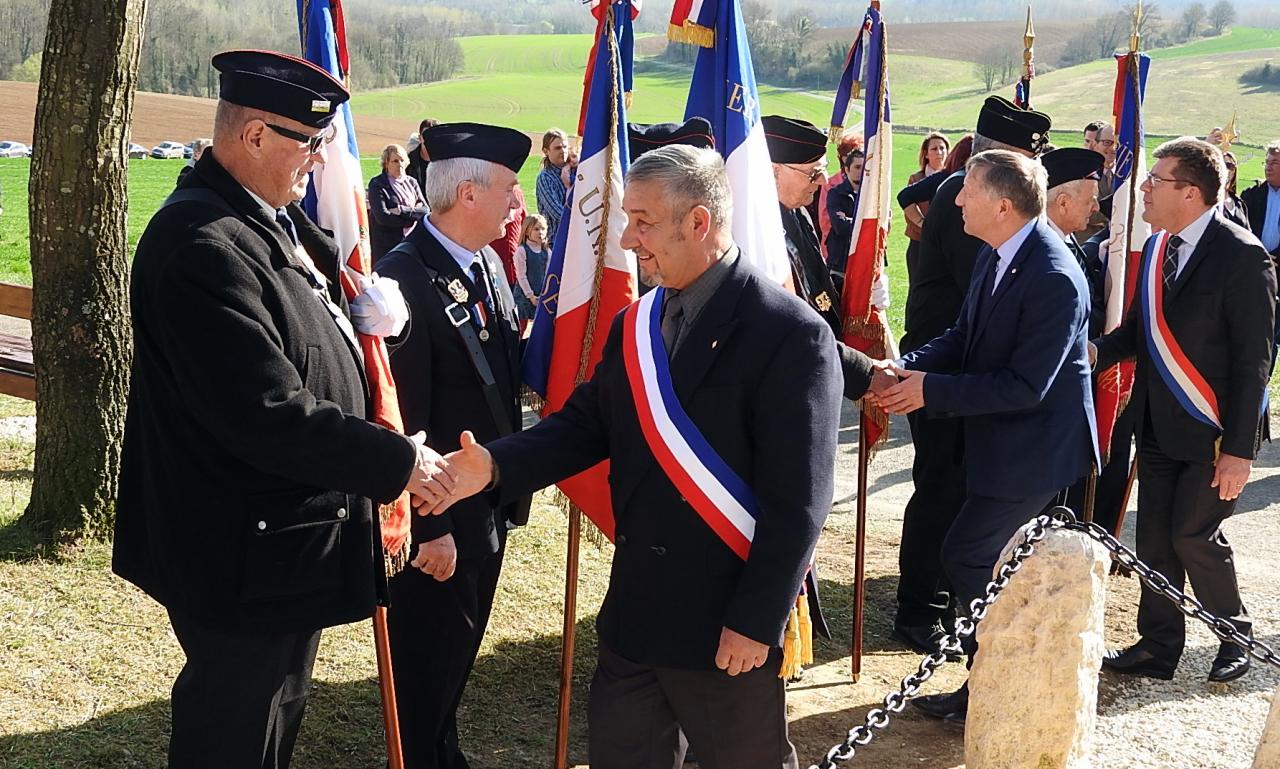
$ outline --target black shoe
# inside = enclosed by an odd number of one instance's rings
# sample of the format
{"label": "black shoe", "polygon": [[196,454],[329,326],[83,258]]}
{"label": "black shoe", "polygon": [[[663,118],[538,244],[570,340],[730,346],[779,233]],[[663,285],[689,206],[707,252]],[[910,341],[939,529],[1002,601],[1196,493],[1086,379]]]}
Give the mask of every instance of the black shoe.
{"label": "black shoe", "polygon": [[1212,664],[1208,677],[1209,682],[1222,683],[1229,682],[1241,677],[1251,669],[1251,660],[1243,648],[1236,644],[1224,641],[1220,646],[1218,653]]}
{"label": "black shoe", "polygon": [[1126,649],[1120,650],[1107,649],[1102,662],[1102,668],[1121,674],[1147,677],[1162,680],[1172,680],[1177,665],[1161,658],[1136,644]]}
{"label": "black shoe", "polygon": [[965,724],[969,694],[967,681],[959,690],[949,693],[923,696],[910,700],[911,704],[924,714],[930,717],[943,720],[953,724],[961,725]]}
{"label": "black shoe", "polygon": [[[904,625],[895,623],[890,633],[890,637],[911,649],[926,654],[938,651],[943,637],[947,634],[945,629],[939,620],[930,625]],[[952,653],[947,655],[947,659],[952,661],[960,659],[961,655]]]}

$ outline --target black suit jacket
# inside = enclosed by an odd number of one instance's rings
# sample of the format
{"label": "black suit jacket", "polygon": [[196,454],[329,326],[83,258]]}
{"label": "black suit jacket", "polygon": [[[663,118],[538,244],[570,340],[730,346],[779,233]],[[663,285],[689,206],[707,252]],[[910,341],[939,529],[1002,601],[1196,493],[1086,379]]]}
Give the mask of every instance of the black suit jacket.
{"label": "black suit jacket", "polygon": [[[1247,212],[1250,230],[1257,238],[1261,239],[1267,215],[1268,187],[1266,181],[1261,181],[1239,194]],[[1270,253],[1274,259],[1280,259],[1280,245]],[[1275,212],[1270,212],[1273,216],[1278,214]]]}
{"label": "black suit jacket", "polygon": [[1101,334],[1105,325],[1106,304],[1105,295],[1105,266],[1100,254],[1100,246],[1107,233],[1103,231],[1081,243],[1073,233],[1066,236],[1066,245],[1076,258],[1085,276],[1090,295],[1089,328],[1089,339],[1095,338]]}
{"label": "black suit jacket", "polygon": [[[305,630],[369,617],[384,581],[379,528],[372,503],[393,501],[405,487],[417,453],[408,439],[369,422],[365,379],[355,346],[314,291],[282,227],[206,151],[179,188],[202,188],[220,197],[234,213],[192,202],[176,203],[157,212],[139,242],[131,277],[134,356],[125,430],[112,569],[174,611],[218,628]],[[346,309],[335,280],[339,257],[336,245],[308,221],[297,205],[288,207],[303,246],[330,280],[330,299]]]}
{"label": "black suit jacket", "polygon": [[961,171],[948,177],[937,190],[922,229],[918,256],[914,267],[910,272],[910,283],[906,302],[904,324],[905,332],[900,345],[904,353],[912,351],[944,333],[956,322],[970,282],[976,260],[983,243],[965,232],[961,209],[954,203],[963,183],[965,173]]}
{"label": "black suit jacket", "polygon": [[[1216,213],[1165,299],[1165,315],[1169,328],[1193,366],[1204,376],[1217,398],[1222,426],[1221,451],[1237,457],[1254,459],[1261,401],[1270,376],[1277,278],[1270,259],[1256,237]],[[1137,358],[1136,378],[1131,401],[1140,443],[1145,429],[1144,413],[1149,409],[1156,440],[1164,453],[1177,461],[1212,462],[1219,431],[1187,414],[1156,370],[1145,340],[1140,302],[1135,301],[1122,326],[1097,341],[1098,354],[1095,369],[1100,371],[1122,360]]]}
{"label": "black suit jacket", "polygon": [[609,589],[596,622],[602,644],[629,659],[646,665],[713,670],[722,626],[777,647],[832,501],[834,461],[840,410],[840,375],[831,329],[800,300],[769,281],[740,259],[694,322],[670,364],[675,391],[687,414],[719,455],[753,489],[761,509],[750,557],[744,564],[683,499],[652,456],[642,434],[622,357],[621,315],[614,323],[601,360],[591,380],[576,388],[565,407],[526,432],[488,444],[501,477],[498,489],[504,500],[523,495],[610,459],[611,498],[616,525],[616,546]]}
{"label": "black suit jacket", "polygon": [[[371,178],[369,183],[367,201],[370,216],[369,229],[371,256],[375,263],[404,238],[403,229],[416,222],[429,212],[417,180],[411,176],[407,177],[417,190],[418,205],[406,208],[393,189],[391,179],[384,172]],[[399,213],[391,213],[390,208],[400,208]]]}
{"label": "black suit jacket", "polygon": [[[470,429],[481,443],[499,438],[502,434],[483,393],[481,382],[465,344],[445,313],[445,305],[429,277],[430,270],[466,289],[469,299],[465,306],[470,310],[479,299],[473,280],[425,227],[418,227],[379,263],[379,275],[397,280],[411,313],[411,321],[401,336],[390,340],[392,370],[407,434],[425,431],[430,445],[442,454],[458,449],[460,432]],[[459,502],[441,515],[413,516],[412,541],[422,543],[452,532],[460,558],[496,553],[505,537],[507,520],[523,523],[520,504],[496,508],[489,497],[481,495]],[[489,339],[481,343],[512,429],[520,429],[518,323],[513,301],[496,254],[487,247],[480,252],[486,254],[500,317],[488,321]]]}

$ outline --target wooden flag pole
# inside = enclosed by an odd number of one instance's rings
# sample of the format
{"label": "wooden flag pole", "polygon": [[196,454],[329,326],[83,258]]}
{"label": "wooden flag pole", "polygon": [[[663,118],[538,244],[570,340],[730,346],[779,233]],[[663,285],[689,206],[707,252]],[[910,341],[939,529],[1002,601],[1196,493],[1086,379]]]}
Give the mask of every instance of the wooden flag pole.
{"label": "wooden flag pole", "polygon": [[1084,496],[1082,508],[1082,518],[1083,522],[1088,523],[1093,522],[1095,509],[1097,485],[1099,474],[1098,470],[1096,466],[1091,468],[1090,472],[1086,479],[1084,491]]}
{"label": "wooden flag pole", "polygon": [[863,637],[865,597],[865,559],[868,473],[870,446],[867,433],[867,419],[860,410],[859,415],[859,442],[856,515],[857,519],[854,571],[854,589],[851,651],[852,663],[852,680],[856,684],[860,679],[863,648]]}
{"label": "wooden flag pole", "polygon": [[400,733],[387,621],[387,611],[385,606],[376,606],[373,618],[375,645],[384,729],[389,769],[404,769],[404,763]]}
{"label": "wooden flag pole", "polygon": [[570,732],[570,719],[573,663],[576,635],[576,605],[579,563],[579,547],[581,535],[581,513],[576,505],[570,505],[566,566],[565,601],[562,632],[562,655],[560,669],[559,693],[553,769],[568,769],[568,747]]}

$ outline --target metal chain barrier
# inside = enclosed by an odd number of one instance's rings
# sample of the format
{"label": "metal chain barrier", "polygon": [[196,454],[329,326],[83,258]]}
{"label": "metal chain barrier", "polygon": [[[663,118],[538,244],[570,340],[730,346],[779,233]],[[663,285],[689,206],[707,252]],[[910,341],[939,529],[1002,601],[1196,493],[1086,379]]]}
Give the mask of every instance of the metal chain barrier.
{"label": "metal chain barrier", "polygon": [[1025,526],[1022,541],[1016,546],[988,585],[985,595],[971,602],[969,616],[955,619],[954,632],[941,638],[939,650],[923,657],[916,672],[904,677],[897,690],[889,693],[883,700],[883,706],[870,709],[863,723],[849,730],[843,743],[833,746],[819,763],[810,765],[809,769],[828,769],[853,759],[858,748],[868,745],[879,732],[888,726],[891,715],[902,713],[907,703],[946,661],[948,655],[961,653],[960,640],[972,636],[994,602],[1051,529],[1063,529],[1083,533],[1107,548],[1115,562],[1137,574],[1144,585],[1171,601],[1186,616],[1201,621],[1222,641],[1237,644],[1256,660],[1280,669],[1280,656],[1268,645],[1244,635],[1231,623],[1208,612],[1199,601],[1174,588],[1167,578],[1138,559],[1137,554],[1097,524],[1078,521],[1068,508],[1060,507],[1034,519]]}

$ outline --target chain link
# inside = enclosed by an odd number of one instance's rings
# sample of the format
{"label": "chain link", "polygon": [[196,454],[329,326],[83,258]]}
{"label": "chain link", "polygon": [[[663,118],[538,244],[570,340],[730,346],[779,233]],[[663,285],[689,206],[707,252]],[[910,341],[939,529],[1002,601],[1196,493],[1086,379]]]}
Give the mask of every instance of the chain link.
{"label": "chain link", "polygon": [[1199,601],[1175,588],[1165,576],[1138,559],[1137,554],[1096,523],[1078,521],[1069,509],[1058,506],[1050,514],[1038,516],[1025,526],[1023,538],[987,585],[986,595],[971,601],[969,616],[956,618],[953,632],[940,639],[940,650],[923,657],[916,672],[903,678],[897,691],[890,692],[883,700],[883,706],[868,711],[863,724],[850,729],[844,742],[832,747],[818,764],[811,765],[809,769],[828,769],[853,759],[857,749],[870,743],[879,731],[888,727],[891,714],[902,713],[907,703],[946,661],[948,655],[962,654],[961,640],[972,635],[1000,594],[1051,529],[1062,529],[1083,533],[1107,549],[1116,563],[1138,575],[1144,585],[1170,601],[1186,616],[1201,621],[1222,641],[1236,644],[1258,661],[1280,669],[1280,656],[1268,645],[1243,634],[1229,621],[1209,613]]}

